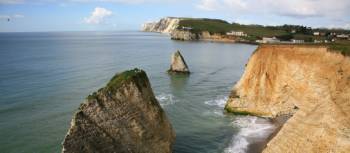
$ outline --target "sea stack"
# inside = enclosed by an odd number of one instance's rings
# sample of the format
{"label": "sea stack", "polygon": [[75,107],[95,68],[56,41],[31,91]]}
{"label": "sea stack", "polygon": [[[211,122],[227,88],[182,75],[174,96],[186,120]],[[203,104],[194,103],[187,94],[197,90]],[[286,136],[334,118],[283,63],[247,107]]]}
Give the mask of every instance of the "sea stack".
{"label": "sea stack", "polygon": [[166,153],[172,153],[172,145],[175,139],[175,134],[169,121],[165,113],[156,99],[152,90],[150,83],[146,74],[143,70],[135,69],[115,75],[104,88],[100,89],[96,92],[88,96],[85,102],[81,104],[77,112],[74,116],[71,122],[71,126],[67,134],[63,143],[63,153],[125,153],[129,152]]}
{"label": "sea stack", "polygon": [[171,65],[169,70],[168,71],[169,73],[173,73],[188,74],[190,73],[189,69],[184,59],[179,50],[177,51],[176,52],[172,54],[171,59]]}
{"label": "sea stack", "polygon": [[262,45],[254,52],[247,65],[244,74],[235,86],[227,103],[225,109],[229,112],[240,114],[248,114],[274,118],[283,115],[292,115],[276,135],[269,142],[263,152],[264,153],[344,153],[350,151],[350,58],[330,49],[325,46],[303,45]]}

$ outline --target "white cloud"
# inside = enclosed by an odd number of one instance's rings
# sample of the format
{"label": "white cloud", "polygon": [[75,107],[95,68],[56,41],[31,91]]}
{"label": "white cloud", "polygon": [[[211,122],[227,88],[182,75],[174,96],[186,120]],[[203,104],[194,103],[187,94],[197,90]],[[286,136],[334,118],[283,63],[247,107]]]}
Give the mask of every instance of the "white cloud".
{"label": "white cloud", "polygon": [[349,23],[345,25],[344,28],[350,30],[350,23]]}
{"label": "white cloud", "polygon": [[6,19],[6,20],[10,18],[10,16],[6,15],[0,15],[0,19]]}
{"label": "white cloud", "polygon": [[20,14],[15,14],[14,13],[13,18],[24,18],[24,15]]}
{"label": "white cloud", "polygon": [[213,11],[217,10],[220,6],[220,4],[216,1],[218,0],[202,0],[201,3],[196,5],[197,8],[207,11]]}
{"label": "white cloud", "polygon": [[114,3],[119,3],[134,4],[148,3],[153,2],[169,2],[171,1],[176,2],[176,0],[67,0],[65,1],[72,2],[80,2],[84,3],[91,2],[99,2]]}
{"label": "white cloud", "polygon": [[350,14],[350,0],[337,0],[336,2],[333,0],[200,0],[199,4],[196,5],[199,9],[207,11],[210,10],[224,11],[228,11],[239,14],[253,14],[258,15],[264,13],[265,15],[268,14],[283,16],[298,18],[317,17],[326,17],[334,19],[340,19]]}
{"label": "white cloud", "polygon": [[0,4],[20,4],[24,2],[24,0],[0,0]]}
{"label": "white cloud", "polygon": [[106,17],[110,16],[112,15],[112,11],[106,9],[101,7],[96,7],[92,13],[90,17],[85,18],[84,21],[89,24],[100,24],[104,22]]}

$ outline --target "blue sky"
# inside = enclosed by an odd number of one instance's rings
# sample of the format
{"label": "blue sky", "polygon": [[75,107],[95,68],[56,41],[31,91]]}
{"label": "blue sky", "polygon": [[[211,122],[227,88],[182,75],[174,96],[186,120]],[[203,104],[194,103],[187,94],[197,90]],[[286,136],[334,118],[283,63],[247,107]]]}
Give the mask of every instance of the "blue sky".
{"label": "blue sky", "polygon": [[350,0],[249,0],[0,0],[0,32],[37,31],[65,31],[120,30],[139,30],[143,22],[153,21],[168,16],[191,17],[198,17],[217,18],[226,20],[230,22],[237,22],[247,24],[279,25],[284,24],[296,24],[316,27],[345,28],[350,29]]}

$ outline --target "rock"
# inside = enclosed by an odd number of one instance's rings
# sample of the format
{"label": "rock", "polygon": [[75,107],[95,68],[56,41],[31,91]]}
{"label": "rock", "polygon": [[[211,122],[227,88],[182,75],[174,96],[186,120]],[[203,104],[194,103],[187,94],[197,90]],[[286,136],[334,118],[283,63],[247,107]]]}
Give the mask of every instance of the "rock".
{"label": "rock", "polygon": [[199,40],[198,35],[189,31],[179,30],[173,30],[171,34],[170,32],[171,39],[176,40],[188,41]]}
{"label": "rock", "polygon": [[177,30],[173,30],[170,34],[172,40],[192,41],[203,41],[218,42],[222,42],[233,43],[240,40],[239,37],[229,36],[218,33],[211,34],[211,33],[207,31],[197,32],[190,31],[186,30],[182,30],[176,29]]}
{"label": "rock", "polygon": [[181,51],[176,51],[176,52],[172,54],[171,61],[171,65],[169,70],[167,71],[170,73],[178,73],[189,74],[190,72],[188,67],[183,57],[180,52]]}
{"label": "rock", "polygon": [[170,17],[165,17],[167,18],[163,18],[158,21],[154,22],[147,23],[143,24],[142,29],[142,31],[149,32],[157,32],[167,34],[171,34],[178,26],[181,19],[182,18]]}
{"label": "rock", "polygon": [[327,47],[310,46],[274,45],[262,45],[256,51],[250,59],[246,67],[244,74],[235,86],[227,103],[225,109],[230,112],[241,114],[249,114],[274,118],[281,115],[288,114],[293,115],[283,126],[277,134],[267,145],[263,152],[266,153],[298,153],[315,152],[319,153],[338,152],[349,152],[350,148],[350,58],[342,55],[339,53],[330,52]]}
{"label": "rock", "polygon": [[105,87],[87,97],[86,101],[80,106],[78,111],[74,116],[71,122],[71,126],[67,134],[63,143],[63,153],[168,153],[172,152],[172,145],[175,139],[175,134],[169,121],[165,113],[156,99],[154,95],[149,81],[145,72],[139,69],[135,69],[115,75]]}

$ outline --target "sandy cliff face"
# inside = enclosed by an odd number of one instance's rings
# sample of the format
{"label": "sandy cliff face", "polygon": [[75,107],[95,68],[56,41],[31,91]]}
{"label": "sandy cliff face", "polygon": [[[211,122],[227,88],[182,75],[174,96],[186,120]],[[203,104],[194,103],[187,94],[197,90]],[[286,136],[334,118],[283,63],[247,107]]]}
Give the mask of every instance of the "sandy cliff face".
{"label": "sandy cliff face", "polygon": [[227,103],[226,110],[236,113],[272,117],[284,114],[293,114],[293,116],[287,121],[279,132],[268,144],[264,151],[267,153],[282,153],[295,152],[299,153],[312,152],[348,152],[350,149],[350,59],[340,54],[329,52],[326,47],[304,46],[274,45],[264,45],[259,47],[250,59],[243,76],[235,86]]}
{"label": "sandy cliff face", "polygon": [[169,34],[171,33],[177,28],[180,21],[180,18],[168,17],[164,18],[163,18],[156,22],[147,23],[143,25],[142,30],[142,31],[151,32],[156,32]]}
{"label": "sandy cliff face", "polygon": [[175,135],[170,123],[158,102],[155,98],[149,82],[145,72],[141,70],[135,69],[136,70],[127,71],[117,75],[103,88],[88,97],[86,101],[82,104],[72,120],[70,129],[63,143],[63,153],[113,153],[139,152],[156,153],[168,153],[172,152],[172,145],[175,139]]}

